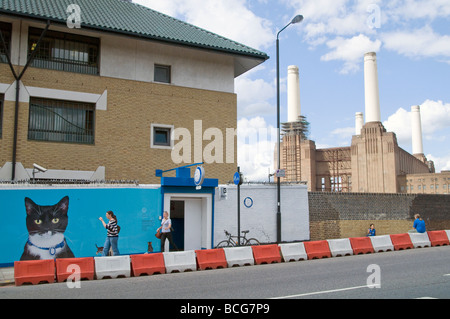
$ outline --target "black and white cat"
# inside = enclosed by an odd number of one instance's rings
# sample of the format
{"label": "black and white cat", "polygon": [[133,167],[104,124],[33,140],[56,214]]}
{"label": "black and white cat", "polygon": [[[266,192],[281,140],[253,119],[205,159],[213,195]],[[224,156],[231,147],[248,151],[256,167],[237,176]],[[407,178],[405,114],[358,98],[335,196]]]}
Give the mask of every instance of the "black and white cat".
{"label": "black and white cat", "polygon": [[25,206],[27,215],[26,220],[26,225],[29,233],[29,237],[20,260],[33,260],[63,258],[73,258],[74,254],[67,244],[64,233],[68,224],[68,211],[69,197],[65,195],[56,205],[50,206],[42,206],[35,204],[30,198],[25,198]]}

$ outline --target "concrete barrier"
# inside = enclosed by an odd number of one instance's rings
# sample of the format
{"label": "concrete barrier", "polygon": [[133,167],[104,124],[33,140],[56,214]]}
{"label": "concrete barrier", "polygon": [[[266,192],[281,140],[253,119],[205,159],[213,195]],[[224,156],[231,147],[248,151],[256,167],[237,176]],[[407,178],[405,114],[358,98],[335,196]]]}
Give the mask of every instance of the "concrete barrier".
{"label": "concrete barrier", "polygon": [[253,252],[251,246],[243,246],[241,247],[224,248],[224,250],[228,266],[229,267],[239,266],[254,265],[255,263],[253,256]]}
{"label": "concrete barrier", "polygon": [[281,262],[281,257],[280,250],[279,246],[275,244],[270,244],[272,245],[257,245],[251,246],[253,253],[254,259],[256,264],[264,264],[277,263]]}
{"label": "concrete barrier", "polygon": [[150,254],[143,254],[131,255],[131,263],[133,275],[137,277],[143,275],[151,275],[159,273],[160,274],[165,274],[166,269],[165,267],[163,255],[162,253],[152,253]]}
{"label": "concrete barrier", "polygon": [[166,273],[178,272],[193,271],[197,271],[197,263],[196,258],[195,251],[191,250],[192,251],[168,252],[163,252],[165,266],[166,268]]}
{"label": "concrete barrier", "polygon": [[351,246],[350,240],[347,238],[343,239],[335,239],[327,240],[331,253],[333,257],[345,256],[349,256],[353,255],[353,249]]}
{"label": "concrete barrier", "polygon": [[445,231],[441,230],[443,231],[430,231],[427,233],[431,243],[431,246],[441,246],[450,245],[450,239]]}
{"label": "concrete barrier", "polygon": [[96,278],[99,279],[109,278],[130,277],[131,275],[131,263],[130,256],[125,255],[123,256],[94,257],[95,265],[95,270]]}
{"label": "concrete barrier", "polygon": [[55,280],[55,263],[53,259],[49,260],[40,260],[18,261],[14,261],[14,273],[15,285],[18,286],[28,283],[35,285],[46,282],[47,283],[53,283]]}
{"label": "concrete barrier", "polygon": [[303,243],[293,243],[289,244],[281,244],[279,245],[284,262],[307,260],[308,258],[305,248]]}
{"label": "concrete barrier", "polygon": [[62,282],[68,279],[72,275],[74,274],[74,269],[76,268],[81,272],[75,275],[81,279],[90,280],[94,280],[95,272],[94,261],[93,257],[87,257],[85,258],[61,258],[55,259],[56,273],[56,277],[58,282]]}
{"label": "concrete barrier", "polygon": [[372,243],[375,252],[381,252],[394,251],[394,246],[389,235],[382,235],[380,236],[371,236],[369,237]]}
{"label": "concrete barrier", "polygon": [[408,233],[413,244],[414,248],[418,248],[431,247],[431,243],[427,234],[428,233]]}

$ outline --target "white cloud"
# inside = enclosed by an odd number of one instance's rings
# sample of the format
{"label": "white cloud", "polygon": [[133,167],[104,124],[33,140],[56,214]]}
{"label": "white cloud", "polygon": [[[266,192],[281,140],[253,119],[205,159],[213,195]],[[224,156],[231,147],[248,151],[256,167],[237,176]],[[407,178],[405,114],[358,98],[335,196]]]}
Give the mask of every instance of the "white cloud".
{"label": "white cloud", "polygon": [[238,121],[238,163],[245,178],[249,181],[268,181],[268,172],[273,172],[274,162],[274,147],[277,141],[277,129],[267,124],[265,120],[261,117],[255,117],[251,118],[243,118]]}
{"label": "white cloud", "polygon": [[322,56],[320,60],[325,61],[339,60],[344,61],[344,65],[340,72],[345,74],[359,70],[362,58],[366,52],[379,52],[381,45],[381,41],[377,40],[373,41],[368,37],[362,34],[349,39],[338,37],[333,40],[328,41],[327,45],[332,51]]}
{"label": "white cloud", "polygon": [[260,79],[253,80],[245,76],[241,76],[235,80],[235,89],[238,100],[238,113],[239,117],[250,117],[260,115],[260,116],[265,115],[274,114],[275,110],[273,105],[268,101],[276,96],[276,89],[273,84]]}
{"label": "white cloud", "polygon": [[[450,103],[444,103],[440,101],[427,100],[421,104],[421,118],[423,138],[425,139],[436,140],[442,137],[438,133],[444,130],[450,128]],[[403,108],[399,108],[395,113],[388,117],[388,120],[382,123],[388,131],[391,131],[396,133],[399,144],[404,144],[411,145],[412,141],[411,122],[411,110],[408,111]]]}
{"label": "white cloud", "polygon": [[409,57],[450,57],[450,35],[442,35],[435,33],[430,26],[426,26],[420,29],[410,31],[396,31],[383,34],[382,37],[386,49],[394,51]]}
{"label": "white cloud", "polygon": [[436,157],[430,154],[426,155],[427,159],[433,161],[434,163],[436,172],[440,172],[443,170],[450,170],[450,153],[445,156],[441,157]]}
{"label": "white cloud", "polygon": [[254,14],[248,7],[247,1],[243,0],[210,0],[206,1],[202,0],[133,0],[135,2],[171,16],[178,18],[199,27],[241,43],[257,49],[263,49],[273,44],[274,35],[271,22]]}
{"label": "white cloud", "polygon": [[450,2],[447,0],[400,0],[395,1],[387,1],[386,7],[391,10],[390,16],[392,19],[399,20],[426,19],[434,19],[440,17],[448,17],[450,14]]}

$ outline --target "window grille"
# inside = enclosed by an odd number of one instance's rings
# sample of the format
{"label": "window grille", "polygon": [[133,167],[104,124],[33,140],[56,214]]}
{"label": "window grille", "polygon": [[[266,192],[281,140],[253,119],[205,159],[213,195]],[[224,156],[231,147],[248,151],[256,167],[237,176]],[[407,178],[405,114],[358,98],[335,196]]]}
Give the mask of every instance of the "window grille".
{"label": "window grille", "polygon": [[[0,30],[1,32],[6,45],[7,50],[10,51],[7,53],[10,53],[11,32],[12,29],[11,24],[2,22],[0,22]],[[0,39],[0,63],[8,63],[5,50],[4,49],[3,45]]]}
{"label": "window grille", "polygon": [[53,100],[37,98],[31,98],[30,103],[28,138],[30,140],[47,141],[71,143],[94,144],[94,126],[95,106],[94,104],[57,100]]}
{"label": "window grille", "polygon": [[[47,31],[44,37],[41,41],[31,65],[34,67],[50,69],[87,74],[99,75],[99,39],[84,36],[52,31]],[[29,28],[29,56],[36,49],[37,43],[43,30],[34,28]]]}

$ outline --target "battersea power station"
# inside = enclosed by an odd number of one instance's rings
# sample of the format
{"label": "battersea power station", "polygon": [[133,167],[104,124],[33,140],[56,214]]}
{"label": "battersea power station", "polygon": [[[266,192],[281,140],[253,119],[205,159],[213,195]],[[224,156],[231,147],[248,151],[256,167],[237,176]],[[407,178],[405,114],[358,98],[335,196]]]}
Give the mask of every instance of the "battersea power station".
{"label": "battersea power station", "polygon": [[285,177],[280,180],[284,182],[306,181],[309,191],[369,193],[409,193],[448,194],[450,183],[450,170],[435,174],[434,163],[425,157],[423,149],[420,106],[412,106],[412,155],[398,146],[395,132],[387,132],[380,119],[380,105],[376,53],[371,52],[364,55],[365,109],[365,124],[363,113],[357,112],[355,118],[355,134],[352,138],[350,147],[342,147],[317,149],[314,141],[306,139],[305,131],[308,125],[300,110],[299,70],[297,66],[288,66],[288,122],[282,124],[282,140],[280,148],[280,167],[285,170]]}

